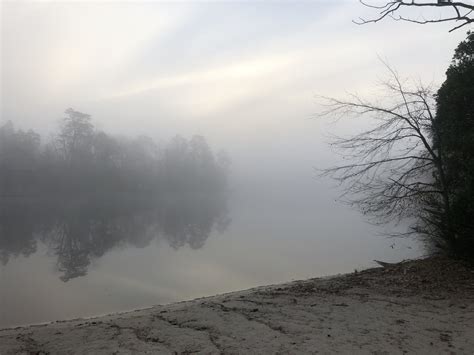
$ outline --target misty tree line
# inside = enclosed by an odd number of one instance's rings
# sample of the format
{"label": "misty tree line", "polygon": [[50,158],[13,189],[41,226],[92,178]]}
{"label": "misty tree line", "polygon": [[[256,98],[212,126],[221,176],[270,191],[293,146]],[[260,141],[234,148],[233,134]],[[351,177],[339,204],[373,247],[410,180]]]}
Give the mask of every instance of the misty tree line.
{"label": "misty tree line", "polygon": [[178,136],[163,147],[158,146],[150,137],[142,136],[132,139],[116,138],[94,129],[90,116],[68,108],[59,130],[50,141],[42,146],[40,136],[32,130],[26,131],[16,130],[11,122],[6,123],[0,130],[0,195],[4,197],[27,196],[48,197],[77,195],[75,196],[130,194],[130,198],[151,198],[167,194],[171,191],[178,193],[188,189],[202,193],[214,192],[225,184],[227,169],[229,162],[224,153],[213,154],[203,136],[195,136],[188,140]]}
{"label": "misty tree line", "polygon": [[30,255],[36,251],[38,239],[42,241],[57,255],[57,265],[64,281],[86,274],[91,260],[101,256],[113,247],[128,244],[140,247],[146,246],[159,235],[175,249],[188,244],[192,249],[201,247],[214,228],[222,232],[230,222],[227,212],[229,158],[223,153],[214,154],[203,137],[197,136],[187,139],[178,136],[161,146],[150,138],[143,136],[135,138],[116,138],[95,129],[90,116],[69,108],[58,130],[48,142],[42,143],[39,135],[32,130],[26,131],[16,129],[10,121],[0,128],[0,261],[5,265],[11,256]]}
{"label": "misty tree line", "polygon": [[[423,235],[429,246],[456,256],[474,257],[474,33],[468,32],[467,38],[458,45],[451,64],[446,73],[446,80],[436,92],[431,87],[404,79],[388,65],[389,78],[382,83],[383,95],[376,99],[367,99],[354,94],[346,99],[327,98],[328,109],[321,114],[349,117],[369,116],[372,120],[372,127],[352,137],[335,138],[332,144],[354,160],[348,164],[337,166],[323,170],[323,175],[329,175],[345,186],[345,200],[379,223],[409,219],[413,222],[405,235]],[[401,2],[390,2],[388,6],[394,6]]]}

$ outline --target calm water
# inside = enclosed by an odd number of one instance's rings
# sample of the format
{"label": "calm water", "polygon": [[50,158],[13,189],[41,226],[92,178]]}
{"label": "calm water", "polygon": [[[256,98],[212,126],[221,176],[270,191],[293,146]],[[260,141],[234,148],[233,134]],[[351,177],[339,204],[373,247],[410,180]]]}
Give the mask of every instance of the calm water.
{"label": "calm water", "polygon": [[310,177],[299,181],[299,188],[294,190],[295,182],[275,179],[251,183],[235,184],[228,203],[228,213],[211,213],[196,206],[181,211],[178,205],[173,210],[159,211],[148,209],[135,211],[128,206],[89,206],[86,202],[62,203],[59,208],[24,201],[4,209],[1,222],[0,249],[0,327],[4,327],[122,311],[262,285],[345,272],[374,265],[372,259],[392,261],[419,255],[421,251],[412,241],[383,238],[375,234],[375,230],[362,221],[358,214],[343,207],[334,201],[334,193],[317,185]]}

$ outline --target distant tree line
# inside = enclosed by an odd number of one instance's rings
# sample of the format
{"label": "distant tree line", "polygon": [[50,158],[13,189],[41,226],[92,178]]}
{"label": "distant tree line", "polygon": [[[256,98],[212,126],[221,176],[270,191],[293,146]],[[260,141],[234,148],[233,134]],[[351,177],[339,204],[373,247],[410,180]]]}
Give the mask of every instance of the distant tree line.
{"label": "distant tree line", "polygon": [[36,252],[38,240],[44,242],[58,257],[58,266],[64,281],[86,274],[92,258],[99,257],[112,248],[126,243],[143,247],[159,235],[175,249],[187,244],[193,248],[200,248],[213,230],[223,231],[230,222],[227,211],[229,158],[223,152],[215,154],[201,135],[187,139],[177,136],[162,146],[146,136],[134,138],[117,138],[95,129],[90,116],[69,108],[58,130],[49,141],[43,143],[40,136],[32,130],[27,131],[16,129],[10,121],[0,128],[0,261],[5,265],[11,256],[26,255]]}
{"label": "distant tree line", "polygon": [[32,130],[26,131],[15,129],[11,122],[6,123],[0,130],[0,196],[4,197],[33,196],[50,198],[55,196],[80,197],[91,195],[103,195],[130,194],[132,199],[138,196],[149,198],[159,197],[180,185],[176,192],[192,185],[203,192],[206,188],[222,186],[225,182],[228,160],[224,153],[214,154],[203,137],[195,136],[188,140],[177,136],[162,148],[149,137],[141,136],[133,139],[113,137],[103,132],[95,130],[90,116],[68,108],[59,130],[50,141],[42,145],[40,136]]}

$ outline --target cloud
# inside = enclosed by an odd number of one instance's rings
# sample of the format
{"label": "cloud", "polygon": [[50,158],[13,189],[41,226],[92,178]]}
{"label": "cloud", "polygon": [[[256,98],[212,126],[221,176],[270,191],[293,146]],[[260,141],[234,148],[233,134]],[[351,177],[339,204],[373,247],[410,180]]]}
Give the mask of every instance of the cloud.
{"label": "cloud", "polygon": [[125,117],[119,122],[128,130],[142,117],[142,124],[150,126],[153,122],[145,122],[151,114],[160,116],[163,124],[173,120],[180,120],[191,128],[199,121],[201,127],[211,127],[221,121],[220,116],[239,117],[240,125],[269,125],[277,116],[287,115],[286,124],[292,125],[290,111],[299,112],[305,119],[315,107],[311,102],[315,94],[339,95],[345,91],[369,92],[381,69],[376,55],[385,57],[402,72],[440,81],[451,56],[451,50],[463,34],[448,34],[444,27],[424,27],[413,36],[413,26],[388,21],[372,26],[356,26],[351,21],[357,12],[363,15],[367,10],[358,4],[343,1],[335,3],[278,3],[238,4],[234,3],[188,4],[82,2],[78,3],[6,3],[3,13],[2,34],[3,49],[2,76],[3,102],[1,116],[43,127],[67,107],[108,113],[111,117]]}
{"label": "cloud", "polygon": [[7,2],[3,4],[2,21],[2,87],[4,94],[3,114],[7,113],[14,116],[17,111],[21,112],[24,105],[31,107],[41,108],[47,103],[57,103],[62,105],[66,102],[95,98],[108,87],[115,86],[120,80],[123,70],[127,68],[140,50],[152,40],[157,40],[184,21],[193,9],[180,6],[172,6],[162,7],[151,4],[140,6],[130,3],[57,3],[43,3]]}

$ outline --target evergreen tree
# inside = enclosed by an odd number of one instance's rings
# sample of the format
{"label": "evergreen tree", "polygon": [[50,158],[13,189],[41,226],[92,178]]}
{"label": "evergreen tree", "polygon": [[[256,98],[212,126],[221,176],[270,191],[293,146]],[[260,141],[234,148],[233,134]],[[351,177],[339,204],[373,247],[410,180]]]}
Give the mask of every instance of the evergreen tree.
{"label": "evergreen tree", "polygon": [[433,123],[433,140],[438,150],[443,164],[449,199],[449,213],[445,239],[451,239],[456,253],[474,256],[474,33],[468,31],[468,37],[458,45],[451,64],[446,73],[446,80],[440,88],[437,95],[437,113]]}

